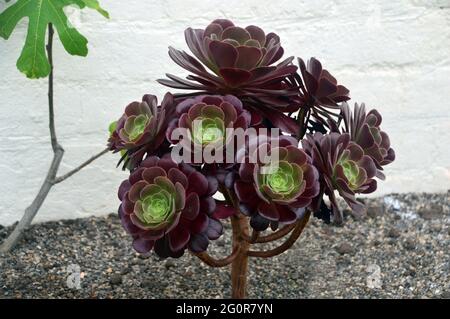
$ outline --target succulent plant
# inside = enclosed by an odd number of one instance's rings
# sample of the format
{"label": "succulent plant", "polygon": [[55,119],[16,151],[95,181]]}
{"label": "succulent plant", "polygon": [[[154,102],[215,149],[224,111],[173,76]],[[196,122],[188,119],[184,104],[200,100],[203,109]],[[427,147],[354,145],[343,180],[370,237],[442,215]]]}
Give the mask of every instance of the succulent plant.
{"label": "succulent plant", "polygon": [[286,130],[294,131],[294,122],[280,112],[294,112],[298,110],[300,104],[295,100],[298,94],[294,81],[289,81],[286,77],[293,76],[297,69],[292,63],[293,57],[288,58],[279,63],[275,64],[282,56],[284,52],[280,42],[279,36],[274,33],[266,34],[261,28],[252,25],[242,28],[234,25],[231,21],[224,19],[218,19],[209,24],[205,29],[196,29],[188,28],[185,32],[186,43],[196,58],[182,51],[169,47],[169,55],[175,63],[192,73],[186,80],[167,73],[168,79],[160,79],[159,82],[172,88],[192,90],[214,94],[232,94],[244,100],[245,107],[251,108],[253,113],[262,114],[278,124],[286,126]]}
{"label": "succulent plant", "polygon": [[[346,133],[342,134],[333,132],[326,135],[319,133],[313,135],[309,135],[302,142],[303,147],[307,153],[311,156],[314,166],[318,169],[321,176],[321,194],[325,193],[330,199],[332,205],[334,217],[334,221],[338,223],[342,222],[342,214],[339,209],[337,202],[334,195],[335,189],[355,212],[361,212],[365,206],[355,199],[355,194],[360,193],[371,193],[375,191],[377,187],[377,181],[373,179],[376,174],[376,166],[370,156],[364,154],[363,149],[355,143],[350,141],[350,135]],[[321,202],[320,196],[315,199],[314,210],[319,210]]]}
{"label": "succulent plant", "polygon": [[119,187],[118,196],[122,203],[119,208],[119,216],[124,227],[133,237],[133,247],[140,253],[147,254],[152,248],[159,257],[180,257],[187,248],[194,252],[206,251],[210,239],[217,239],[222,233],[222,226],[219,221],[211,217],[217,205],[211,195],[217,191],[217,181],[212,177],[206,177],[201,173],[187,165],[174,163],[169,157],[159,158],[153,155],[144,160],[141,164]]}
{"label": "succulent plant", "polygon": [[137,166],[142,160],[145,154],[153,155],[162,150],[161,145],[166,142],[166,146],[169,146],[165,140],[165,135],[169,120],[171,120],[175,110],[175,103],[171,94],[167,92],[160,106],[158,104],[157,97],[149,94],[144,95],[141,102],[131,102],[125,109],[124,113],[118,121],[112,123],[110,127],[110,137],[108,143],[110,149],[114,152],[122,151],[125,162],[124,167],[128,165],[131,169]]}
{"label": "succulent plant", "polygon": [[347,103],[343,103],[342,108],[345,132],[349,132],[351,139],[363,149],[365,154],[371,157],[377,167],[377,177],[384,179],[384,175],[381,171],[383,166],[388,164],[395,160],[395,151],[390,146],[390,141],[389,137],[380,127],[382,120],[381,114],[377,110],[373,109],[366,114],[364,102],[360,107],[356,102],[354,108],[354,113],[352,114]]}
{"label": "succulent plant", "polygon": [[[236,129],[246,130],[250,124],[250,115],[248,111],[244,110],[241,101],[237,98],[231,95],[222,96],[216,95],[203,95],[187,99],[178,104],[176,109],[177,117],[171,122],[167,131],[167,139],[174,144],[181,143],[185,151],[194,155],[196,148],[202,153],[207,148],[213,149],[217,152],[223,152],[232,141],[233,135]],[[171,137],[174,130],[180,128],[185,129],[190,136],[184,140],[180,141]],[[191,163],[200,164],[206,163],[202,155],[199,163],[195,163],[192,158]]]}
{"label": "succulent plant", "polygon": [[[382,167],[396,158],[386,133],[380,129],[381,115],[375,110],[366,113],[364,105],[356,106],[353,114],[345,102],[349,100],[349,90],[341,84],[314,58],[306,62],[299,58],[299,68],[292,63],[293,57],[281,60],[284,52],[279,37],[273,33],[267,34],[257,26],[237,27],[227,19],[217,19],[203,29],[188,28],[185,32],[185,39],[192,54],[169,47],[169,55],[174,62],[189,72],[186,79],[170,74],[158,83],[177,89],[190,91],[166,95],[159,107],[155,96],[144,96],[143,101],[130,104],[119,121],[111,126],[109,144],[111,150],[120,151],[131,173],[119,188],[119,216],[123,226],[132,237],[135,250],[145,255],[153,251],[162,258],[180,257],[187,249],[206,264],[213,267],[232,266],[232,297],[244,298],[248,257],[266,258],[278,255],[291,248],[303,231],[312,214],[326,222],[343,223],[343,216],[338,204],[337,194],[341,196],[354,212],[362,213],[364,204],[355,198],[358,194],[375,192],[377,185],[376,177],[383,178]],[[218,238],[223,232],[221,220],[230,220],[232,231],[232,245],[229,255],[217,258],[206,253],[210,241]],[[283,241],[266,249],[252,245],[278,241],[285,237]],[[272,232],[264,233],[270,227]]]}
{"label": "succulent plant", "polygon": [[[298,143],[296,139],[286,136],[275,138],[257,136],[258,141],[250,141],[244,156],[244,151],[238,152],[239,176],[234,185],[235,192],[241,204],[241,211],[251,216],[250,224],[256,231],[264,230],[271,224],[272,228],[277,229],[278,223],[289,224],[294,222],[305,213],[305,208],[311,204],[312,200],[319,192],[319,177],[317,169],[311,163],[311,159],[303,150],[298,148]],[[267,154],[258,160],[259,156],[267,151]],[[251,145],[257,144],[257,148]]]}
{"label": "succulent plant", "polygon": [[338,84],[336,79],[325,69],[322,68],[322,63],[313,57],[306,63],[300,58],[298,58],[301,76],[296,76],[297,81],[300,88],[301,101],[302,107],[314,117],[312,124],[321,127],[328,126],[327,121],[336,122],[333,116],[338,116],[330,110],[340,110],[338,103],[346,101],[350,99],[348,89],[342,85]]}

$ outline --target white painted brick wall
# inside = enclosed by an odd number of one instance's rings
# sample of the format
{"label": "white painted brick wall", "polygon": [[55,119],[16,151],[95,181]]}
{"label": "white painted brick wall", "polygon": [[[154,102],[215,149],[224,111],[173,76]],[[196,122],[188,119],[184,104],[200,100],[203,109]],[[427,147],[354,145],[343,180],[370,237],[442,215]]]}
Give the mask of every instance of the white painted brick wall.
{"label": "white painted brick wall", "polygon": [[[139,98],[145,93],[163,94],[166,90],[154,81],[166,72],[187,74],[168,59],[167,45],[185,49],[183,31],[187,26],[203,27],[214,18],[227,17],[240,25],[257,24],[267,31],[274,31],[280,34],[286,53],[307,58],[314,55],[350,90],[355,101],[363,101],[378,108],[384,116],[383,128],[389,133],[397,155],[397,161],[386,169],[388,178],[377,193],[419,191],[445,191],[450,188],[450,101],[450,0],[365,0],[303,1],[297,0],[239,0],[217,1],[183,0],[124,1],[102,0],[102,5],[111,13],[111,20],[106,21],[94,11],[70,9],[71,20],[89,40],[90,53],[87,58],[72,57],[66,54],[58,41],[55,50],[55,97],[58,135],[66,151],[61,172],[69,170],[105,146],[108,124],[119,116],[128,102]],[[0,40],[0,124],[0,195],[0,224],[10,224],[19,219],[37,192],[51,160],[47,119],[46,80],[28,80],[14,67],[24,41],[26,21],[24,19],[9,41]],[[64,218],[73,218],[113,212],[117,208],[116,189],[127,174],[114,167],[118,156],[108,155],[53,189],[38,215],[37,221]],[[0,1],[0,10],[6,6]]]}

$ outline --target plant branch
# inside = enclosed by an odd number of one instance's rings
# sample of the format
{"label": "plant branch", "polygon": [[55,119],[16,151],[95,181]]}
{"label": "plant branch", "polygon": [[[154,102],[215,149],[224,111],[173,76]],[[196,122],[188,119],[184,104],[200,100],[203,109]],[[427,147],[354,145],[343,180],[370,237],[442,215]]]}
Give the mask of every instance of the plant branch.
{"label": "plant branch", "polygon": [[192,253],[210,267],[224,267],[230,264],[235,260],[239,253],[239,247],[234,247],[232,253],[228,256],[222,259],[217,259],[211,256],[206,252],[196,253]]}
{"label": "plant branch", "polygon": [[309,219],[310,215],[309,209],[305,214],[295,225],[296,225],[293,231],[290,236],[284,243],[277,247],[273,249],[266,251],[248,251],[247,255],[253,257],[269,258],[280,254],[291,248],[293,244],[294,244],[301,234]]}
{"label": "plant branch", "polygon": [[260,234],[260,232],[253,230],[251,235],[245,234],[243,234],[241,235],[243,239],[247,242],[251,244],[258,242]]}
{"label": "plant branch", "polygon": [[31,205],[26,208],[24,214],[19,222],[12,232],[4,241],[0,247],[0,252],[2,253],[9,252],[19,242],[23,235],[30,225],[46,198],[52,187],[56,184],[68,178],[99,157],[107,152],[104,150],[91,158],[73,170],[62,176],[57,178],[56,176],[64,154],[64,148],[58,143],[55,125],[54,100],[53,81],[54,70],[52,49],[53,47],[53,38],[54,32],[52,24],[48,24],[48,41],[46,47],[48,59],[50,66],[50,71],[48,83],[48,97],[49,119],[49,124],[50,140],[53,152],[53,158],[45,179]]}
{"label": "plant branch", "polygon": [[283,237],[289,233],[295,228],[296,224],[297,223],[293,223],[288,225],[287,225],[280,229],[275,232],[272,233],[265,236],[262,236],[257,239],[256,243],[265,243],[274,241],[279,239]]}
{"label": "plant branch", "polygon": [[73,175],[94,161],[100,157],[105,154],[109,151],[109,148],[105,148],[105,149],[90,158],[81,164],[77,167],[65,174],[54,179],[53,184],[57,184],[65,180]]}
{"label": "plant branch", "polygon": [[57,140],[54,116],[54,105],[53,82],[53,37],[54,33],[52,24],[48,24],[48,43],[46,47],[47,51],[48,59],[50,66],[49,82],[48,89],[48,94],[49,116],[49,127],[51,142],[52,147],[54,152],[56,152],[58,148],[61,148]]}
{"label": "plant branch", "polygon": [[239,247],[238,254],[232,264],[231,270],[232,292],[232,298],[236,299],[240,299],[245,298],[246,294],[247,279],[248,273],[248,257],[247,253],[251,244],[244,240],[243,235],[247,235],[249,226],[247,218],[240,213],[235,215],[231,216],[231,222],[233,234],[232,233],[233,247]]}
{"label": "plant branch", "polygon": [[58,143],[56,133],[54,118],[53,89],[53,62],[52,55],[53,33],[53,28],[50,23],[48,26],[48,43],[46,47],[51,70],[49,76],[48,98],[49,116],[49,126],[52,149],[53,149],[53,159],[44,182],[41,187],[37,195],[29,207],[27,207],[23,216],[13,231],[3,243],[0,248],[0,252],[7,252],[11,250],[21,238],[24,232],[29,226],[43,203],[53,185],[53,181],[56,175],[64,153],[64,149]]}

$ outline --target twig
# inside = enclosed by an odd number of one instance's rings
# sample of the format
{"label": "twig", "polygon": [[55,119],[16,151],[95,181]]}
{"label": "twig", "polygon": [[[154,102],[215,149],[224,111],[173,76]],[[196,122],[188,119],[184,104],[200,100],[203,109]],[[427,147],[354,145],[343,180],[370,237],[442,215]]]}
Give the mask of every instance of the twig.
{"label": "twig", "polygon": [[0,252],[5,252],[10,251],[21,238],[24,232],[31,223],[48,194],[52,186],[63,156],[64,154],[64,149],[59,145],[57,140],[54,119],[53,96],[53,62],[52,55],[53,33],[53,28],[51,24],[48,25],[48,43],[46,47],[51,70],[49,76],[48,100],[49,112],[49,126],[52,149],[53,149],[53,159],[44,182],[41,187],[37,195],[30,206],[26,208],[25,213],[13,231],[3,243],[0,248]]}
{"label": "twig", "polygon": [[86,161],[81,164],[77,167],[65,174],[54,179],[53,184],[57,184],[63,181],[76,173],[97,159],[108,152],[110,148],[106,148],[97,154],[93,156]]}
{"label": "twig", "polygon": [[266,251],[248,251],[247,255],[253,257],[257,257],[266,258],[275,256],[280,254],[289,249],[294,244],[301,234],[309,219],[310,215],[309,209],[305,214],[305,216],[297,222],[295,227],[289,238],[285,242],[279,246],[273,249]]}
{"label": "twig", "polygon": [[21,219],[10,235],[6,238],[0,247],[0,252],[2,253],[9,252],[20,240],[26,230],[30,225],[46,198],[49,192],[53,186],[71,176],[102,155],[106,153],[105,150],[94,156],[73,170],[60,177],[56,178],[57,173],[64,154],[64,148],[58,143],[55,126],[53,80],[53,56],[52,52],[53,42],[53,37],[54,33],[52,24],[48,24],[48,41],[46,47],[50,68],[48,87],[49,126],[50,136],[50,140],[53,151],[53,158],[45,179],[38,193],[30,205],[25,210],[25,212]]}

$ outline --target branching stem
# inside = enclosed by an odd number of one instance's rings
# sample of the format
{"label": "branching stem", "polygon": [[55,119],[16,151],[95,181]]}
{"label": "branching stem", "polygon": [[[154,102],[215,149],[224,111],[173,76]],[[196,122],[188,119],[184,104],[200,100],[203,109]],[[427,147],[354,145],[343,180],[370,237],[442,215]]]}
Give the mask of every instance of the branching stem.
{"label": "branching stem", "polygon": [[267,258],[275,256],[280,254],[291,248],[293,244],[294,244],[301,234],[309,219],[310,215],[309,209],[305,214],[295,225],[296,225],[290,236],[284,243],[277,247],[273,249],[265,251],[253,251],[251,250],[247,252],[248,256],[255,257]]}
{"label": "branching stem", "polygon": [[195,254],[194,255],[200,259],[206,264],[209,266],[214,267],[224,267],[230,264],[235,260],[239,253],[239,249],[238,247],[234,247],[232,253],[228,256],[222,259],[217,259],[211,256],[206,252],[199,253]]}
{"label": "branching stem", "polygon": [[79,166],[71,171],[60,177],[56,178],[64,153],[64,148],[58,143],[55,125],[54,103],[53,80],[53,38],[54,32],[52,24],[48,24],[48,42],[46,46],[47,54],[51,69],[49,76],[48,87],[49,126],[50,140],[53,152],[53,158],[45,179],[38,193],[30,205],[25,210],[25,212],[21,219],[10,235],[6,238],[0,247],[0,253],[8,252],[15,247],[22,237],[24,233],[28,228],[45,200],[52,187],[56,184],[66,179],[76,173],[99,157],[106,153],[107,150],[104,150],[83,163]]}

